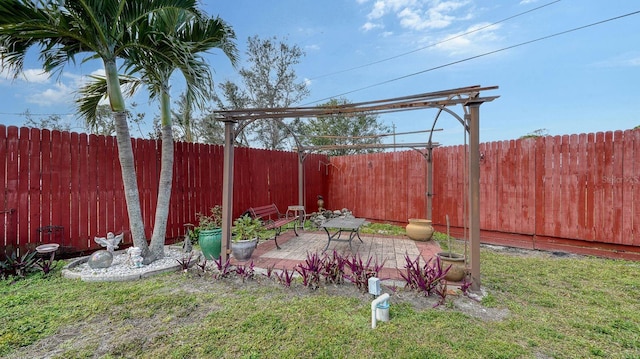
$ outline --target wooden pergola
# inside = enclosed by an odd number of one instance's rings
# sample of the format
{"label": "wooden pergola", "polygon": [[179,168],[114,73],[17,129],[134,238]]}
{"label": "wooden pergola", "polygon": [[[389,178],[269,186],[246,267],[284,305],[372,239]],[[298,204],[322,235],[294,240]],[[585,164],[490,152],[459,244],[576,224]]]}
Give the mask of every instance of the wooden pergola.
{"label": "wooden pergola", "polygon": [[[438,112],[432,124],[432,132],[442,112],[448,113],[460,121],[469,137],[468,150],[469,155],[468,186],[469,231],[471,276],[471,289],[476,291],[480,289],[480,227],[479,178],[480,167],[479,136],[479,107],[485,102],[491,102],[500,96],[481,96],[482,91],[497,90],[498,86],[484,87],[477,85],[472,86],[395,98],[326,107],[255,108],[234,110],[216,111],[216,119],[225,123],[225,138],[222,204],[223,209],[222,224],[222,243],[221,254],[226,261],[230,253],[233,205],[233,178],[234,144],[236,132],[235,125],[239,123],[260,120],[274,120],[282,122],[284,118],[312,118],[341,115],[355,115],[364,113],[375,115],[395,112],[437,108]],[[303,188],[304,180],[303,163],[304,159],[303,148],[294,134],[294,139],[298,143],[299,163],[299,205],[303,204]],[[428,170],[427,179],[432,175],[432,151],[434,144],[430,135],[428,143],[423,144],[427,150]],[[432,181],[428,181],[427,190],[427,216],[431,219],[431,207]],[[460,105],[465,113],[462,117],[455,113],[451,108]]]}

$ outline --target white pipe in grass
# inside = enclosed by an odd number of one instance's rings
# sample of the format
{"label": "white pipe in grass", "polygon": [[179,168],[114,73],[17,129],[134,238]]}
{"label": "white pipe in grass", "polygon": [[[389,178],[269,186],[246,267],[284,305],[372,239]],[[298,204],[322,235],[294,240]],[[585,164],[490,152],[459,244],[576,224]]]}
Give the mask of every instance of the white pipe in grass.
{"label": "white pipe in grass", "polygon": [[388,293],[384,293],[377,298],[372,301],[371,306],[371,313],[372,329],[375,329],[377,323],[376,308],[378,304],[385,301],[389,299],[389,297],[390,297]]}

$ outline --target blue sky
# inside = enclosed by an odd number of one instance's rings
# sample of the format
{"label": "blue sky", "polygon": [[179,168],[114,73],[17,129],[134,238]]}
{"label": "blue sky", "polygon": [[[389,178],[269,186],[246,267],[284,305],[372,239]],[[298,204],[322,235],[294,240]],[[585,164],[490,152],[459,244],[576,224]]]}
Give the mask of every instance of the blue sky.
{"label": "blue sky", "polygon": [[[547,129],[551,135],[630,129],[640,124],[637,85],[640,81],[640,13],[520,46],[513,46],[638,11],[640,3],[626,0],[511,0],[493,1],[467,0],[335,0],[315,1],[293,0],[266,1],[244,0],[224,1],[202,0],[202,6],[208,14],[220,16],[234,28],[241,55],[240,68],[244,65],[247,38],[256,35],[265,38],[273,37],[304,49],[305,55],[295,68],[300,80],[307,82],[311,95],[299,105],[314,105],[335,97],[343,97],[352,102],[375,100],[474,85],[501,87],[484,95],[500,95],[499,99],[481,106],[481,142],[514,139],[538,129]],[[101,64],[92,62],[78,66],[68,65],[60,77],[50,78],[42,74],[34,51],[25,63],[25,75],[15,80],[0,76],[0,124],[21,126],[24,122],[24,112],[28,109],[36,118],[58,113],[70,122],[76,131],[82,131],[82,126],[75,116],[74,93],[84,76],[101,71]],[[435,111],[413,111],[381,115],[380,119],[400,132],[419,131],[431,126]],[[443,118],[437,127],[444,130],[434,135],[434,140],[446,145],[463,143],[462,127],[452,118]],[[237,72],[219,51],[208,56],[216,81],[239,80]],[[141,93],[132,100],[139,104],[138,111],[146,111],[148,123],[158,113],[157,104],[148,102],[146,94]],[[397,136],[396,142],[423,142],[424,135]],[[183,86],[178,78],[173,84],[173,95],[176,99]]]}

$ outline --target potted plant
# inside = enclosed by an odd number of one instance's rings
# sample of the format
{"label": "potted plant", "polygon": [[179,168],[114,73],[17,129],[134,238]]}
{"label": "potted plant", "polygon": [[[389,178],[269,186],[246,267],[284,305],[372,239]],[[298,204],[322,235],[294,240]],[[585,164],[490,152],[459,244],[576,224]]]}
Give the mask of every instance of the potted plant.
{"label": "potted plant", "polygon": [[189,234],[189,238],[198,238],[198,243],[205,258],[215,260],[220,257],[221,245],[222,208],[219,204],[210,209],[210,214],[197,213],[198,225],[191,230]]}
{"label": "potted plant", "polygon": [[259,238],[265,231],[263,228],[262,223],[259,219],[255,219],[248,215],[244,215],[233,222],[233,235],[231,247],[233,256],[238,260],[244,261],[249,259],[257,245]]}
{"label": "potted plant", "polygon": [[448,281],[457,282],[463,280],[466,274],[466,263],[464,254],[453,253],[449,226],[449,218],[446,214],[447,232],[448,252],[440,252],[435,255],[441,260],[443,268],[451,267],[446,274],[444,279]]}

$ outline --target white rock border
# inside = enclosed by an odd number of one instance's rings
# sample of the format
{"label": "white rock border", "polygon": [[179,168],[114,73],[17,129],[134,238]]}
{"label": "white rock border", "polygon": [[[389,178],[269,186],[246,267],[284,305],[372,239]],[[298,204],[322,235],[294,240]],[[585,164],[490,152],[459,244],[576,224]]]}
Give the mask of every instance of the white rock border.
{"label": "white rock border", "polygon": [[[145,278],[167,272],[177,271],[182,267],[176,260],[181,260],[189,254],[183,252],[182,247],[172,246],[165,246],[165,257],[157,260],[150,264],[137,268],[133,267],[126,263],[128,255],[125,250],[114,252],[114,259],[112,265],[107,268],[92,269],[88,266],[87,262],[90,256],[86,256],[74,259],[62,269],[62,276],[71,279],[78,279],[88,282],[106,282],[129,281]],[[201,252],[193,250],[192,264],[197,263],[202,255]]]}

